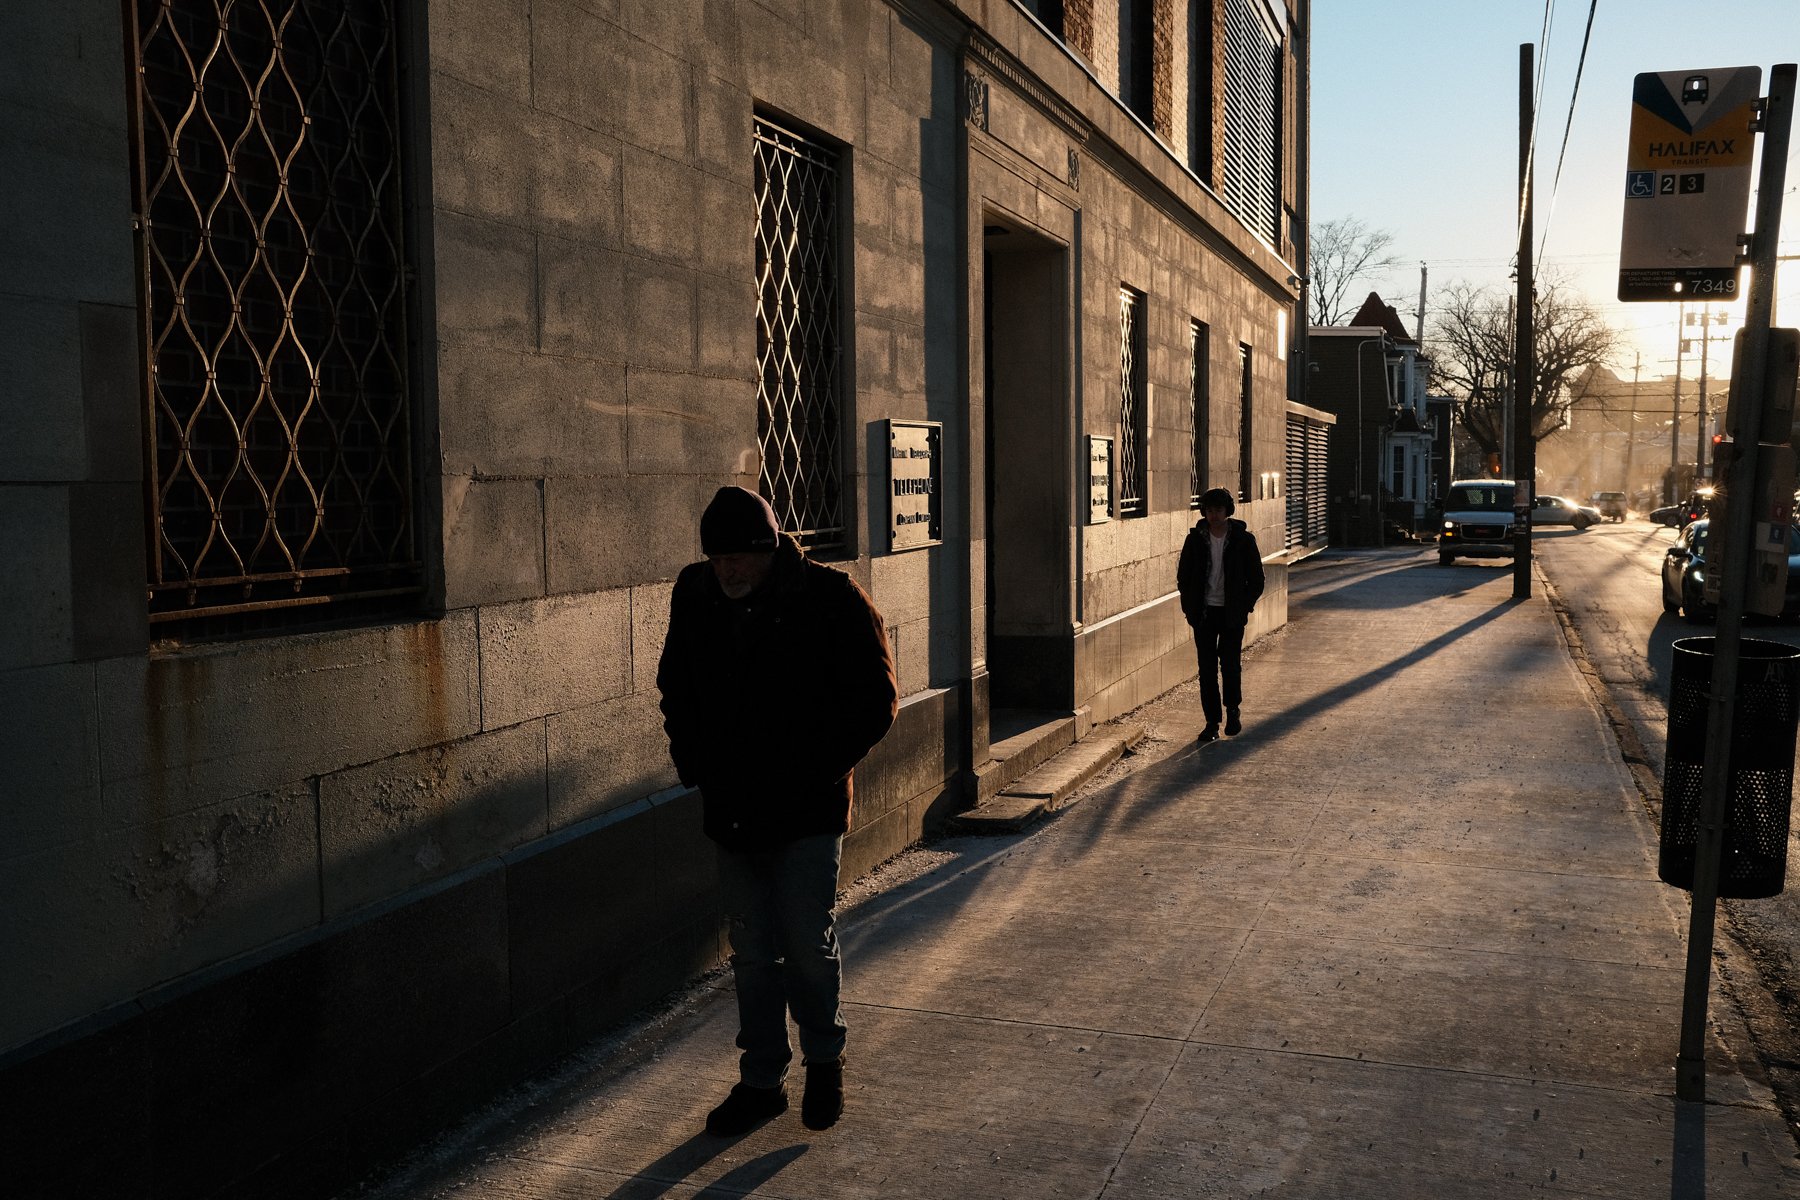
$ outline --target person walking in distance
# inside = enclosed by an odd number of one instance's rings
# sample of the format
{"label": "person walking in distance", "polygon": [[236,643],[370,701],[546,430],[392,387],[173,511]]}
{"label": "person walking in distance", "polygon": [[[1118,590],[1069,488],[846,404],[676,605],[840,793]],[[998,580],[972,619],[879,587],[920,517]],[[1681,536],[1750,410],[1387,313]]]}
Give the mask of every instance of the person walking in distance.
{"label": "person walking in distance", "polygon": [[1229,490],[1214,487],[1201,496],[1202,518],[1188,534],[1178,562],[1177,583],[1184,615],[1194,631],[1198,651],[1199,685],[1206,724],[1198,738],[1202,743],[1218,739],[1223,709],[1225,735],[1235,735],[1241,731],[1241,646],[1248,619],[1266,583],[1258,544],[1244,522],[1231,517],[1236,505]]}
{"label": "person walking in distance", "polygon": [[705,833],[716,843],[721,892],[727,913],[739,1019],[740,1081],[706,1119],[709,1134],[738,1136],[788,1108],[789,1013],[797,1026],[805,1073],[801,1118],[808,1129],[828,1129],[842,1115],[846,1028],[840,1004],[841,962],[833,915],[841,853],[853,798],[853,769],[889,730],[897,713],[897,680],[883,620],[862,588],[846,574],[808,560],[762,497],[742,487],[721,487],[700,518],[700,536],[706,560],[685,567],[676,579],[657,679],[671,754],[680,781],[701,792]]}

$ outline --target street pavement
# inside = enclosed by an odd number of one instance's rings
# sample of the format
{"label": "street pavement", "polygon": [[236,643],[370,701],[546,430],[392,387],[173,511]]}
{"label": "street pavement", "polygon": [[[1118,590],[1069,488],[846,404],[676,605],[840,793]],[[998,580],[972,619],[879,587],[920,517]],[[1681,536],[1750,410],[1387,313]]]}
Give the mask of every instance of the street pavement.
{"label": "street pavement", "polygon": [[1705,1105],[1673,1098],[1686,934],[1686,896],[1655,879],[1655,829],[1541,588],[1514,602],[1510,564],[1438,567],[1429,552],[1329,551],[1294,567],[1290,624],[1247,652],[1243,734],[1202,747],[1192,683],[1133,715],[1152,731],[1146,747],[1050,821],[1020,835],[951,838],[911,852],[853,894],[845,912],[848,1113],[835,1129],[815,1134],[791,1111],[736,1141],[708,1137],[701,1123],[735,1079],[735,1013],[726,973],[482,1113],[372,1189],[383,1200],[431,1196],[564,1198],[1157,1197],[1441,1198],[1525,1196],[1774,1198],[1800,1195],[1797,1146],[1749,1049],[1740,1014],[1715,981]]}

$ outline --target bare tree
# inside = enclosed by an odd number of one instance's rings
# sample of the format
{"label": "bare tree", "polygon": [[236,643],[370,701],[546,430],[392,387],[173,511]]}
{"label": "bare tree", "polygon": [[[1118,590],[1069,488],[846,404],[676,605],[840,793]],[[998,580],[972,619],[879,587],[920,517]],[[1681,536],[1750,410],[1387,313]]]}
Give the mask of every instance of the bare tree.
{"label": "bare tree", "polygon": [[[1513,384],[1514,316],[1511,298],[1490,290],[1459,283],[1448,286],[1438,298],[1427,349],[1432,359],[1433,385],[1452,394],[1456,423],[1483,452],[1500,453],[1506,438],[1506,406]],[[1592,377],[1591,368],[1609,363],[1615,355],[1618,337],[1588,302],[1573,294],[1561,280],[1540,283],[1534,303],[1537,364],[1531,395],[1530,431],[1534,444],[1565,426],[1568,409],[1579,396],[1577,389]]]}
{"label": "bare tree", "polygon": [[1351,301],[1357,294],[1350,289],[1360,280],[1375,282],[1399,265],[1398,257],[1387,252],[1394,238],[1389,231],[1369,229],[1358,217],[1350,216],[1323,222],[1311,228],[1308,245],[1308,281],[1311,323],[1315,325],[1339,325],[1354,314],[1358,304]]}

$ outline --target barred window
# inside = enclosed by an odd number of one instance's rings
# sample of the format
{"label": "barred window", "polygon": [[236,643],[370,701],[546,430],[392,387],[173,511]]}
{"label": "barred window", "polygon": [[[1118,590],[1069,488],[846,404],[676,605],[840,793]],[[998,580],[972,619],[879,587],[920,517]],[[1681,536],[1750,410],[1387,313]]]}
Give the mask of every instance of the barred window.
{"label": "barred window", "polygon": [[1241,375],[1238,432],[1239,474],[1238,492],[1240,503],[1253,499],[1252,411],[1253,389],[1252,350],[1248,344],[1240,344]]}
{"label": "barred window", "polygon": [[1064,26],[1063,0],[1022,0],[1023,6],[1035,16],[1049,32],[1059,37],[1064,35]]}
{"label": "barred window", "polygon": [[755,245],[758,297],[757,324],[759,379],[758,433],[762,456],[760,487],[786,531],[809,549],[837,547],[846,543],[841,491],[839,224],[839,170],[835,151],[759,116],[754,127],[755,183],[758,212]]}
{"label": "barred window", "polygon": [[1279,159],[1280,131],[1281,51],[1280,36],[1266,12],[1264,0],[1226,0],[1225,104],[1224,157],[1221,183],[1224,202],[1254,230],[1274,242],[1279,236],[1280,196]]}
{"label": "barred window", "polygon": [[1189,75],[1187,83],[1188,118],[1188,165],[1202,180],[1213,183],[1214,155],[1214,60],[1213,0],[1190,0],[1188,11],[1188,61]]}
{"label": "barred window", "polygon": [[418,594],[421,578],[414,517],[413,429],[407,381],[406,292],[395,19],[387,0],[136,1],[132,11],[135,218],[141,254],[140,298],[146,347],[150,620],[188,632],[238,632],[299,619],[386,610]]}
{"label": "barred window", "polygon": [[1146,123],[1153,121],[1154,15],[1152,0],[1118,0],[1119,57],[1119,98]]}
{"label": "barred window", "polygon": [[1189,388],[1192,423],[1192,456],[1190,482],[1190,508],[1199,509],[1201,496],[1206,489],[1206,443],[1209,411],[1210,331],[1206,323],[1190,319],[1190,371]]}
{"label": "barred window", "polygon": [[1146,514],[1147,409],[1145,298],[1143,293],[1124,285],[1119,288],[1120,344],[1118,472],[1119,512],[1122,517],[1141,516]]}

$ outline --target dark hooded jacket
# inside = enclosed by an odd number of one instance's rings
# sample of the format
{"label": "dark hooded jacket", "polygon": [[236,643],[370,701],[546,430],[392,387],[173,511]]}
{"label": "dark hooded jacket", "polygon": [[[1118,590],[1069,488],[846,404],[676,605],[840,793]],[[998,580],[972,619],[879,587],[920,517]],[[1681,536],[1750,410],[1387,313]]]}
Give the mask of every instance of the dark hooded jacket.
{"label": "dark hooded jacket", "polygon": [[[1244,522],[1228,518],[1223,557],[1225,611],[1239,624],[1245,623],[1264,589],[1265,578],[1258,544]],[[1203,616],[1211,571],[1210,532],[1203,518],[1188,534],[1178,562],[1177,583],[1184,614],[1190,625],[1198,625]]]}
{"label": "dark hooded jacket", "polygon": [[862,588],[845,573],[807,560],[791,536],[783,534],[767,581],[745,601],[728,600],[706,561],[683,568],[673,589],[669,627],[657,676],[670,751],[680,780],[702,792],[705,832],[722,846],[741,851],[768,849],[808,835],[847,832],[853,795],[852,769],[882,739],[897,714],[897,681],[883,620]]}

